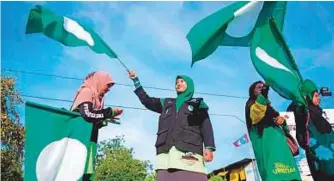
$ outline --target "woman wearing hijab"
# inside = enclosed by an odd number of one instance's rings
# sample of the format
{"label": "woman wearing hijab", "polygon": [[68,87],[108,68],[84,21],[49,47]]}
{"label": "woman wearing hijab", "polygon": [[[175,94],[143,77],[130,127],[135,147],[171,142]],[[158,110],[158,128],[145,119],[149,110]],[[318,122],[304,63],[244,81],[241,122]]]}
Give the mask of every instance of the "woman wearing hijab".
{"label": "woman wearing hijab", "polygon": [[287,143],[287,139],[283,129],[289,129],[283,125],[285,121],[284,117],[279,116],[279,113],[271,107],[270,102],[268,99],[268,95],[269,87],[261,81],[257,81],[250,86],[249,91],[249,98],[246,104],[245,111],[247,127],[253,147],[259,171],[263,181],[280,181],[301,180],[298,168],[294,159],[291,151]]}
{"label": "woman wearing hijab", "polygon": [[[207,181],[206,169],[205,168],[204,161],[209,162],[213,160],[213,151],[215,151],[215,146],[212,126],[208,114],[208,107],[201,98],[193,98],[194,91],[195,87],[192,79],[183,75],[177,76],[175,86],[177,94],[177,98],[157,98],[151,97],[144,91],[134,70],[129,72],[129,77],[134,81],[135,87],[135,92],[144,106],[150,110],[160,114],[158,126],[157,139],[155,144],[157,157],[156,169],[158,181],[183,181],[187,180],[196,181]],[[205,147],[203,152],[203,143]]]}
{"label": "woman wearing hijab", "polygon": [[78,90],[75,96],[73,105],[70,110],[80,112],[81,116],[87,121],[92,123],[93,127],[91,135],[91,142],[88,161],[89,163],[86,169],[85,173],[83,177],[83,181],[87,181],[92,180],[91,176],[93,175],[94,171],[94,158],[96,154],[96,146],[98,139],[98,130],[104,126],[103,121],[107,119],[115,119],[116,116],[120,115],[123,111],[117,108],[103,108],[104,102],[104,96],[114,84],[114,82],[111,77],[111,76],[104,72],[98,71],[90,74],[85,78],[84,82]]}
{"label": "woman wearing hijab", "polygon": [[300,145],[305,151],[308,163],[312,176],[315,181],[334,181],[334,132],[330,124],[327,120],[325,116],[321,107],[319,106],[321,101],[317,87],[311,80],[305,80],[301,87],[301,93],[305,98],[308,105],[307,108],[296,104],[289,105],[288,111],[293,111],[295,115],[296,127],[296,136],[297,140]]}

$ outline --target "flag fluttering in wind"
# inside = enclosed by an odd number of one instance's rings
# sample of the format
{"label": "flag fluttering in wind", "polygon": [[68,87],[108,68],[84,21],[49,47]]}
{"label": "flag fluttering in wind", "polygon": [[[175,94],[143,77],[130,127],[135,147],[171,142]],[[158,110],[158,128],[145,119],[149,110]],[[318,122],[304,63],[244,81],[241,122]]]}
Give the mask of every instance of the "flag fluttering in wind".
{"label": "flag fluttering in wind", "polygon": [[279,94],[283,97],[287,99],[293,100],[301,104],[305,104],[304,99],[300,92],[300,88],[302,80],[301,76],[290,51],[279,29],[276,24],[273,18],[267,21],[268,22],[258,26],[253,38],[250,49],[251,59],[255,68],[265,81],[268,84]]}
{"label": "flag fluttering in wind", "polygon": [[237,2],[223,8],[200,21],[193,26],[187,36],[192,52],[192,65],[196,62],[209,56],[220,46],[236,46],[247,47],[249,46],[257,25],[273,16],[278,24],[278,26],[281,30],[283,26],[284,18],[286,7],[286,2],[270,2],[253,1],[249,2]]}
{"label": "flag fluttering in wind", "polygon": [[249,142],[249,139],[247,134],[245,133],[244,135],[234,142],[233,143],[234,146],[237,147],[238,147],[245,144]]}
{"label": "flag fluttering in wind", "polygon": [[[237,2],[223,8],[200,21],[191,29],[187,36],[189,42],[192,50],[192,65],[196,62],[207,57],[215,51],[218,46],[229,46],[250,47],[251,57],[252,62],[255,68],[265,81],[268,84],[279,94],[284,98],[292,100],[301,104],[306,104],[300,93],[300,88],[302,81],[302,77],[290,51],[283,37],[282,33],[287,2],[268,2],[252,1],[250,2]],[[244,27],[247,24],[248,28]]]}
{"label": "flag fluttering in wind", "polygon": [[25,153],[25,169],[24,180],[35,181],[45,181],[52,180],[57,181],[72,180],[81,181],[84,173],[90,168],[89,164],[89,159],[95,158],[92,154],[96,153],[96,145],[94,146],[90,141],[92,129],[92,124],[84,120],[79,113],[76,113],[61,109],[51,107],[30,102],[27,102],[25,109],[25,122],[26,130]]}
{"label": "flag fluttering in wind", "polygon": [[31,9],[28,20],[26,28],[26,34],[40,33],[44,33],[48,37],[61,43],[66,46],[76,47],[79,46],[87,46],[91,48],[95,52],[101,54],[105,54],[112,58],[117,58],[116,54],[101,38],[101,37],[90,28],[86,27],[74,20],[64,16],[58,16],[54,13],[46,8],[38,5]]}

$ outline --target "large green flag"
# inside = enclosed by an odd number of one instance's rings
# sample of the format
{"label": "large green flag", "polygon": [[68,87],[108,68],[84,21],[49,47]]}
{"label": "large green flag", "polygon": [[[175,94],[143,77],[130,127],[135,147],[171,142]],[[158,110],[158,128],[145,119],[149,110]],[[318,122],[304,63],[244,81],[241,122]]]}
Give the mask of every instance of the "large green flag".
{"label": "large green flag", "polygon": [[287,99],[293,100],[301,104],[306,104],[300,92],[302,78],[297,67],[290,51],[282,35],[273,18],[272,18],[256,28],[253,39],[251,45],[251,59],[256,70],[269,85],[279,94],[283,97]]}
{"label": "large green flag", "polygon": [[38,5],[31,9],[29,17],[26,28],[26,34],[39,33],[43,33],[50,38],[55,40],[61,43],[66,46],[88,46],[97,53],[103,53],[107,55],[112,58],[117,58],[116,53],[111,50],[109,46],[100,38],[98,34],[91,29],[82,25],[74,20],[64,16],[58,16],[49,10],[39,5]]}
{"label": "large green flag", "polygon": [[215,51],[220,46],[236,46],[247,47],[249,46],[254,33],[255,28],[257,25],[273,16],[277,20],[280,30],[282,29],[283,25],[286,7],[286,2],[269,2],[253,1],[251,2],[237,2],[225,7],[214,13],[208,16],[194,25],[187,36],[192,52],[192,65],[196,62],[207,57]]}
{"label": "large green flag", "polygon": [[60,181],[69,180],[74,181],[81,180],[84,173],[86,173],[88,160],[91,159],[89,154],[97,150],[89,150],[93,148],[90,144],[90,140],[92,129],[92,124],[84,121],[80,114],[61,109],[51,107],[30,102],[27,102],[25,109],[26,138],[25,147],[25,172],[24,177],[26,181]]}

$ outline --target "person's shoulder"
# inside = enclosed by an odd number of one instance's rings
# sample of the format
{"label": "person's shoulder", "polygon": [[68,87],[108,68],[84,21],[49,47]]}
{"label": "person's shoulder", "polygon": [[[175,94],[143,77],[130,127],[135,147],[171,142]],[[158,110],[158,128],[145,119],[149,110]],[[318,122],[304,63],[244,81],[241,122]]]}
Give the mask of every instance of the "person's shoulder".
{"label": "person's shoulder", "polygon": [[81,89],[77,97],[77,98],[83,100],[81,99],[91,102],[93,98],[93,93],[91,89],[87,87],[85,87]]}
{"label": "person's shoulder", "polygon": [[288,112],[293,111],[295,110],[297,105],[295,105],[297,104],[293,102],[289,104],[286,111]]}
{"label": "person's shoulder", "polygon": [[205,103],[203,98],[193,98],[191,99],[187,102],[193,103],[199,105],[199,107],[197,108],[202,109],[208,109],[209,108],[206,103]]}
{"label": "person's shoulder", "polygon": [[188,100],[188,102],[195,103],[199,103],[203,101],[203,98],[192,98]]}

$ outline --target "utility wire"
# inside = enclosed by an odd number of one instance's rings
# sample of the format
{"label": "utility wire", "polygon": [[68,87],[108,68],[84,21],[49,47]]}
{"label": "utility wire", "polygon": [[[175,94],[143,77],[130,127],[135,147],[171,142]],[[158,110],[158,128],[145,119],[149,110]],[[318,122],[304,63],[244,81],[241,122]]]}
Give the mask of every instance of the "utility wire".
{"label": "utility wire", "polygon": [[[57,78],[68,79],[72,80],[83,81],[84,79],[72,77],[56,75],[52,74],[43,73],[33,72],[21,70],[6,69],[2,69],[2,71],[6,72],[10,72],[27,74],[41,76],[55,77]],[[226,94],[220,94],[205,92],[194,92],[198,94],[213,96],[224,97],[243,99],[247,99],[247,97],[230,95]],[[172,91],[175,92],[175,90],[171,89],[161,88],[157,87],[143,86],[144,88],[151,89],[168,91]],[[130,84],[118,83],[114,83],[117,85],[125,86],[129,87],[133,87],[134,86]]]}
{"label": "utility wire", "polygon": [[[63,99],[54,98],[46,97],[36,96],[24,94],[21,94],[22,97],[38,99],[54,101],[66,102],[71,103],[74,101]],[[144,108],[134,107],[130,106],[112,105],[107,105],[105,106],[112,107],[117,107],[125,109],[132,109],[136,110],[149,111],[148,109]],[[233,117],[239,120],[240,122],[244,123],[246,122],[237,116],[232,114],[219,114],[213,113],[208,115],[212,116],[229,117]]]}
{"label": "utility wire", "polygon": [[[33,96],[31,95],[21,94],[22,97],[32,98],[46,100],[55,101],[64,102],[73,103],[73,101],[64,99],[53,98],[47,97]],[[107,105],[105,106],[112,107],[117,107],[127,109],[145,110],[149,110],[148,109],[135,107],[128,106],[112,105]]]}

